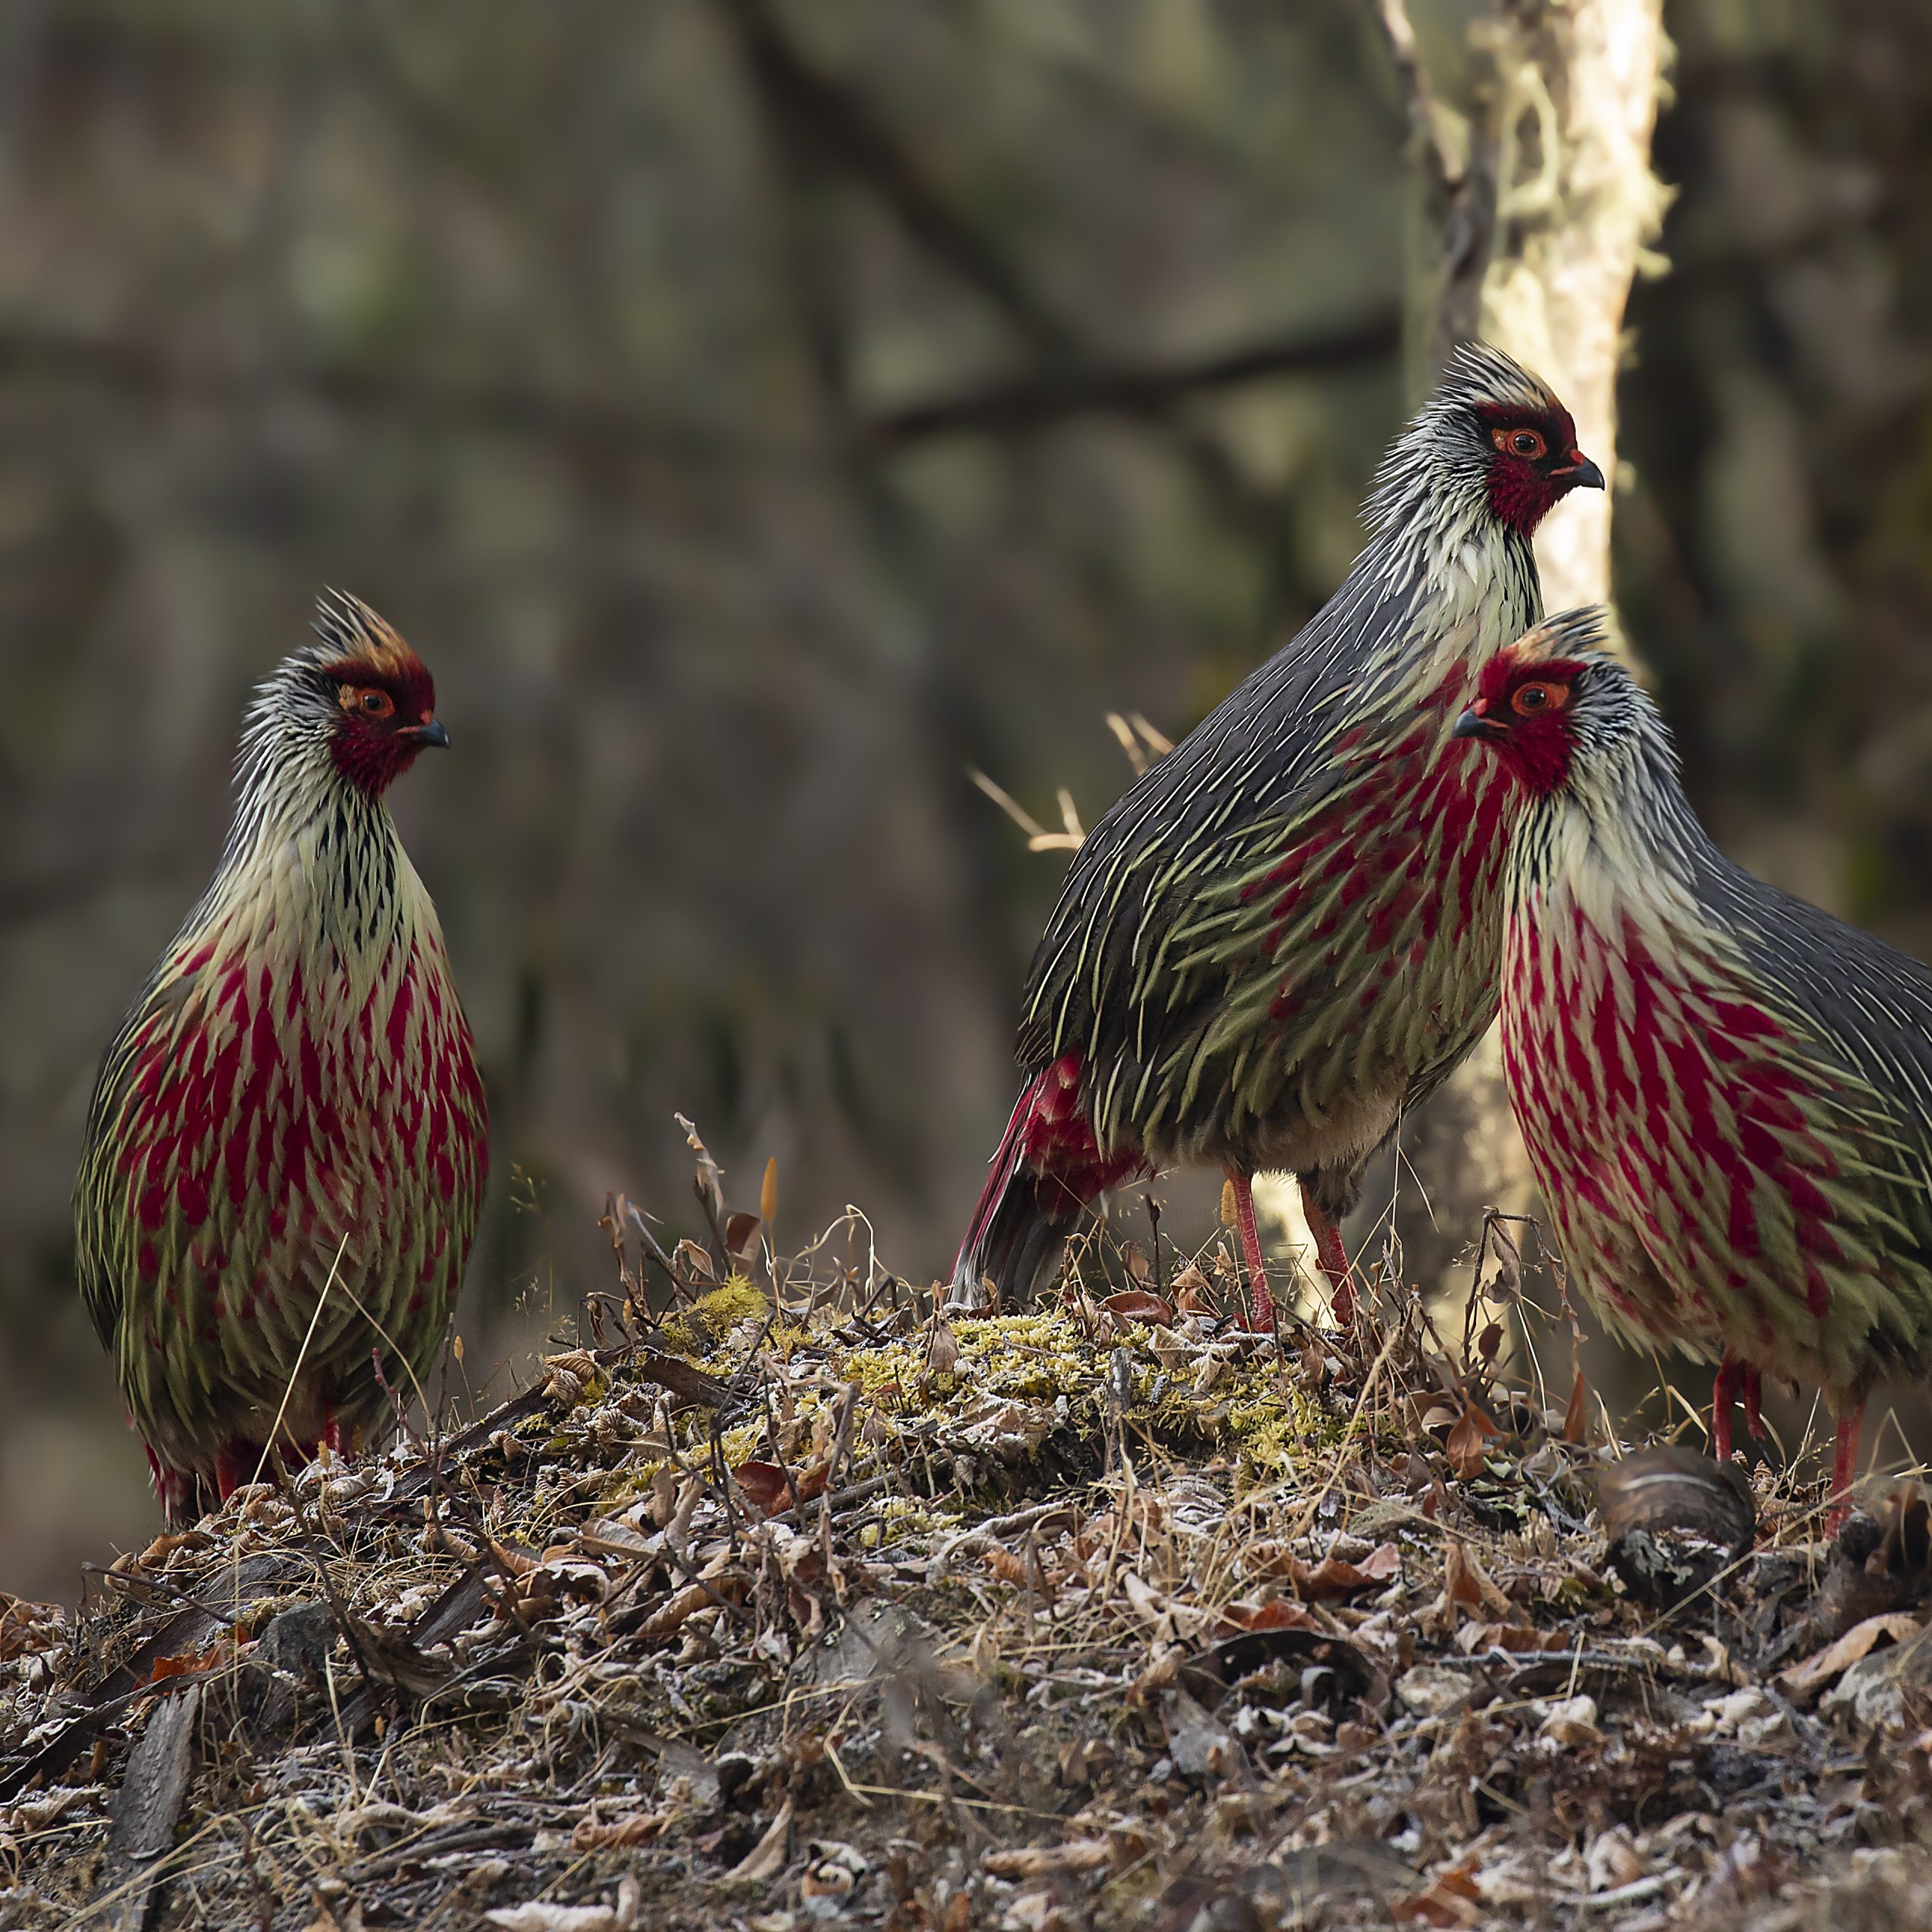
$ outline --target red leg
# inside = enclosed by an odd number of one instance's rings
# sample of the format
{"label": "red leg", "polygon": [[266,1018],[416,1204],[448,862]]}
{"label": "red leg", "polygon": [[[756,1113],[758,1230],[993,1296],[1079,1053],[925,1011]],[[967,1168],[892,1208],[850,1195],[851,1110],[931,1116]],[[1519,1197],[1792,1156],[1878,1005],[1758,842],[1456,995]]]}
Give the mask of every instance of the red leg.
{"label": "red leg", "polygon": [[198,1485],[195,1475],[164,1463],[151,1447],[146,1447],[155,1496],[162,1507],[166,1523],[170,1528],[183,1527],[194,1519]]}
{"label": "red leg", "polygon": [[1315,1241],[1318,1261],[1331,1287],[1331,1306],[1338,1324],[1345,1328],[1352,1325],[1353,1295],[1349,1258],[1340,1230],[1317,1204],[1305,1180],[1301,1184],[1304,1215]]}
{"label": "red leg", "polygon": [[259,1447],[237,1438],[216,1452],[214,1478],[220,1500],[225,1503],[238,1488],[253,1481],[260,1455]]}
{"label": "red leg", "polygon": [[340,1422],[332,1406],[325,1404],[324,1412],[325,1417],[323,1431],[315,1447],[317,1451],[326,1446],[334,1454],[340,1455],[343,1449],[343,1435]]}
{"label": "red leg", "polygon": [[1237,1226],[1244,1257],[1247,1268],[1254,1318],[1258,1327],[1272,1334],[1277,1330],[1276,1312],[1268,1287],[1253,1203],[1251,1178],[1245,1171],[1230,1166],[1226,1171],[1235,1195]]}
{"label": "red leg", "polygon": [[1740,1368],[1731,1354],[1727,1351],[1722,1358],[1714,1380],[1712,1401],[1712,1454],[1720,1463],[1728,1463],[1732,1459],[1731,1415]]}
{"label": "red leg", "polygon": [[1861,1402],[1857,1407],[1838,1418],[1830,1506],[1826,1518],[1826,1533],[1835,1534],[1848,1513],[1851,1487],[1858,1471],[1860,1443],[1864,1404]]}

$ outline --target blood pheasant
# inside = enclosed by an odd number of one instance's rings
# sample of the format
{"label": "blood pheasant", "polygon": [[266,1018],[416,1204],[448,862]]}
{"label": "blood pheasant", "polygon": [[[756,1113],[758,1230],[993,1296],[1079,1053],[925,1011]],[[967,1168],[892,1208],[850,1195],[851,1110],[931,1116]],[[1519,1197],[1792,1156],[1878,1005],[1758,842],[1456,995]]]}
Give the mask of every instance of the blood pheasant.
{"label": "blood pheasant", "polygon": [[1712,1431],[1718,1455],[1729,1459],[1732,1400],[1741,1387],[1753,1430],[1761,1375],[1819,1382],[1838,1420],[1834,1494],[1843,1494],[1854,1472],[1864,1398],[1881,1375],[1923,1376],[1932,1365],[1932,971],[1875,939],[1752,877],[1719,853],[1688,808],[1662,721],[1623,667],[1601,653],[1601,615],[1586,611],[1555,618],[1489,664],[1457,734],[1487,744],[1524,795],[1509,852],[1502,1029],[1510,1094],[1556,1235],[1572,1272],[1611,1329],[1642,1346],[1669,1344],[1718,1364]]}
{"label": "blood pheasant", "polygon": [[216,877],[150,977],[108,1050],[91,1105],[75,1201],[78,1273],[87,1306],[114,1364],[171,1521],[249,1478],[270,1439],[305,1449],[377,1423],[388,1404],[371,1355],[405,1392],[427,1371],[446,1332],[474,1230],[486,1162],[485,1100],[433,907],[401,843],[382,796],[423,747],[448,745],[429,673],[406,643],[366,605],[336,595],[318,607],[317,635],[260,686],[248,718],[238,764],[238,808]]}
{"label": "blood pheasant", "polygon": [[1249,1177],[1258,1169],[1297,1172],[1340,1314],[1348,1315],[1347,1261],[1338,1230],[1370,1155],[1475,1045],[1496,1012],[1501,849],[1497,835],[1510,787],[1451,734],[1481,666],[1541,614],[1531,536],[1544,515],[1571,488],[1604,483],[1577,445],[1571,417],[1543,383],[1492,348],[1459,349],[1438,388],[1386,456],[1367,510],[1372,537],[1336,595],[1279,654],[1250,675],[1105,814],[1078,851],[1028,977],[1017,1057],[1025,1081],[955,1266],[955,1293],[969,1297],[985,1278],[1023,1298],[1097,1195],[1163,1165],[1218,1164],[1232,1182],[1258,1318],[1273,1321],[1254,1223]]}

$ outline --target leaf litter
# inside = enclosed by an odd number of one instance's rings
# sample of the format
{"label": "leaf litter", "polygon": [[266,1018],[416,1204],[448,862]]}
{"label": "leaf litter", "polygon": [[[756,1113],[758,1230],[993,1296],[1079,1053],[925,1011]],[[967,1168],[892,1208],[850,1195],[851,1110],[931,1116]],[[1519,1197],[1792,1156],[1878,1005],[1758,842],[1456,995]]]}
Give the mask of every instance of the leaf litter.
{"label": "leaf litter", "polygon": [[[0,1922],[9,1927],[245,1925],[266,1932],[488,1926],[543,1932],[877,1925],[888,1932],[1218,1932],[1317,1926],[1905,1927],[1930,1923],[1932,1539],[1924,1496],[1906,1483],[1826,1543],[1818,1485],[1717,1466],[1680,1444],[1624,1457],[1592,1439],[1580,1371],[1554,1407],[1473,1306],[1458,1344],[1446,1342],[1389,1251],[1344,1334],[1305,1292],[1278,1337],[1245,1332],[1225,1235],[1192,1257],[1096,1240],[1077,1252],[1051,1309],[969,1315],[881,1270],[857,1215],[795,1257],[776,1254],[777,1170],[767,1167],[755,1215],[736,1211],[695,1128],[687,1122],[701,1226],[668,1248],[621,1196],[605,1217],[618,1275],[528,1390],[475,1423],[238,1491],[217,1515],[115,1562],[79,1614],[0,1598]],[[1495,1228],[1493,1317],[1532,1318],[1518,1241]]]}

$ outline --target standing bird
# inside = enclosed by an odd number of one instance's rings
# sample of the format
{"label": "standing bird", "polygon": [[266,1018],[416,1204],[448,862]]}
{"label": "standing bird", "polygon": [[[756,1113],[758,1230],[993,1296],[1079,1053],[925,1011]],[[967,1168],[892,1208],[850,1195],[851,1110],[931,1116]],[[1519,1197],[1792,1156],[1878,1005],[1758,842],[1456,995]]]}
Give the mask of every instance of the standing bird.
{"label": "standing bird", "polygon": [[91,1104],[75,1201],[79,1281],[89,1312],[115,1367],[171,1523],[251,1478],[269,1445],[337,1447],[387,1411],[383,1383],[419,1386],[445,1336],[473,1235],[487,1160],[485,1097],[433,907],[400,841],[383,795],[424,747],[448,746],[429,672],[404,640],[367,605],[334,593],[318,605],[316,636],[261,685],[248,716],[238,761],[238,806],[216,876],[152,974],[107,1051]]}
{"label": "standing bird", "polygon": [[1496,1013],[1501,851],[1497,835],[1509,786],[1450,734],[1481,666],[1541,614],[1531,537],[1546,513],[1574,487],[1603,488],[1601,472],[1577,448],[1571,417],[1543,383],[1494,348],[1471,344],[1454,355],[1441,383],[1387,454],[1366,511],[1372,539],[1329,604],[1117,801],[1078,849],[1028,977],[1017,1055],[1024,1083],[955,1266],[955,1294],[970,1299],[985,1278],[1023,1300],[1097,1194],[1169,1164],[1218,1164],[1232,1183],[1257,1319],[1273,1326],[1249,1184],[1257,1170],[1296,1172],[1340,1318],[1349,1318],[1348,1261],[1338,1230],[1371,1155],[1477,1043]]}
{"label": "standing bird", "polygon": [[1621,665],[1601,653],[1603,615],[1588,610],[1555,617],[1490,663],[1456,734],[1487,746],[1523,795],[1508,862],[1503,1003],[1504,1063],[1513,1106],[1567,1266],[1611,1329],[1641,1346],[1669,1343],[1718,1365],[1712,1423],[1716,1455],[1729,1460],[1732,1399],[1741,1388],[1754,1433],[1761,1376],[1819,1382],[1838,1420],[1833,1494],[1850,1487],[1867,1392],[1884,1375],[1923,1376],[1932,1365],[1932,971],[1868,935],[1751,876],[1718,851],[1683,797],[1675,752],[1655,709]]}

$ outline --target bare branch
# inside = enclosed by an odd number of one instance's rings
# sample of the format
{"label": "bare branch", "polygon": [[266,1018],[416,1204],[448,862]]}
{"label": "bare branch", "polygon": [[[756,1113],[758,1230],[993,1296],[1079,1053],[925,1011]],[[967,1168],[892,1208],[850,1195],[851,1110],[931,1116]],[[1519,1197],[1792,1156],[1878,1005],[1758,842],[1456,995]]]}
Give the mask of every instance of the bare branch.
{"label": "bare branch", "polygon": [[1401,317],[1393,308],[1321,334],[1250,345],[1191,362],[1165,365],[1088,365],[1041,370],[963,395],[908,405],[875,415],[867,429],[871,441],[888,449],[957,434],[1025,434],[1041,430],[1072,416],[1112,412],[1152,417],[1201,393],[1289,376],[1334,373],[1381,361],[1398,351],[1401,334]]}

